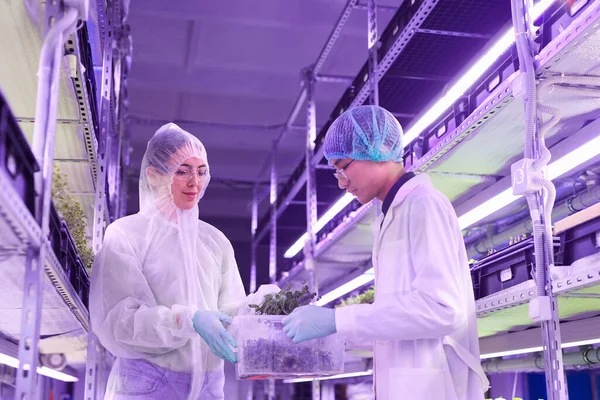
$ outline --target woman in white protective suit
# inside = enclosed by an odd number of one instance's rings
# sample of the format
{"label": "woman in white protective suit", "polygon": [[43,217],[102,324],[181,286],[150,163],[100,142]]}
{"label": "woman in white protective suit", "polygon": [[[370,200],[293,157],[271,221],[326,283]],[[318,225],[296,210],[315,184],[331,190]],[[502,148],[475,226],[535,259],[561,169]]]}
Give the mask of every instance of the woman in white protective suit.
{"label": "woman in white protective suit", "polygon": [[209,182],[209,168],[206,150],[197,138],[172,123],[160,128],[148,143],[142,162],[139,185],[140,197],[140,212],[117,220],[106,229],[103,245],[94,262],[91,286],[90,305],[92,329],[102,344],[117,358],[110,373],[106,399],[224,399],[224,364],[222,359],[235,363],[234,340],[225,330],[223,323],[231,323],[231,316],[246,297],[230,242],[218,229],[198,219],[198,204]]}
{"label": "woman in white protective suit", "polygon": [[376,198],[382,202],[382,212],[372,225],[374,244],[372,261],[375,269],[375,299],[373,304],[350,305],[335,310],[316,306],[300,307],[284,320],[284,328],[295,343],[336,333],[346,336],[349,341],[368,341],[374,344],[375,393],[378,400],[482,400],[489,384],[480,364],[475,305],[467,255],[457,217],[450,201],[433,187],[428,175],[407,173],[402,165],[403,145],[402,128],[390,112],[378,106],[361,106],[345,111],[329,128],[323,145],[326,158],[336,168],[335,175],[341,188],[357,197],[360,203],[365,204]]}

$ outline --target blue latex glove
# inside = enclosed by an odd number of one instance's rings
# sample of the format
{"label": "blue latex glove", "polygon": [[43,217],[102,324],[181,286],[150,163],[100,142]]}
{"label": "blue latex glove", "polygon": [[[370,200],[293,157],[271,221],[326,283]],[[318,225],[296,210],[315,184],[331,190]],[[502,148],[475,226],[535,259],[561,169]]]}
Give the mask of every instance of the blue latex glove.
{"label": "blue latex glove", "polygon": [[208,345],[213,353],[224,360],[229,361],[233,364],[237,362],[236,356],[233,352],[230,347],[237,348],[237,344],[229,332],[227,332],[222,323],[231,324],[233,319],[225,314],[218,312],[206,311],[200,310],[195,313],[193,319],[193,326],[196,331]]}
{"label": "blue latex glove", "polygon": [[335,311],[332,309],[310,305],[297,308],[290,315],[283,318],[282,321],[287,336],[292,339],[294,343],[298,343],[327,336],[336,333]]}

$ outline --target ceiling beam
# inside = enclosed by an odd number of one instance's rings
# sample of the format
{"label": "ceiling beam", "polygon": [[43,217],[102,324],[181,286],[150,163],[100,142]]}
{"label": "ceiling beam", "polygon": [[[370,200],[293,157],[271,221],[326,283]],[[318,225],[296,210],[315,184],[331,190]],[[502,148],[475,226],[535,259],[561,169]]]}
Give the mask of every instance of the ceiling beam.
{"label": "ceiling beam", "polygon": [[200,22],[196,21],[189,21],[188,23],[187,42],[186,50],[184,54],[184,66],[186,74],[191,72],[193,66],[198,57],[200,46],[200,32],[201,26]]}
{"label": "ceiling beam", "polygon": [[477,39],[488,40],[493,37],[491,35],[483,34],[478,34],[465,32],[451,31],[442,30],[422,29],[418,29],[416,33],[423,33],[437,35],[448,36],[459,37],[463,37]]}

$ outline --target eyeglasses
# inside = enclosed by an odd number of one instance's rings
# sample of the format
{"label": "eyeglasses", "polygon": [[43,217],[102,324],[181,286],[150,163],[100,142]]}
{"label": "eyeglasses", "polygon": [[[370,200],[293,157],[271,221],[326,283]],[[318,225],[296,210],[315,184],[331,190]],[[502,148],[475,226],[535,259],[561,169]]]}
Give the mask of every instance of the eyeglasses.
{"label": "eyeglasses", "polygon": [[333,174],[337,179],[343,182],[347,182],[350,180],[349,179],[345,173],[345,170],[356,160],[351,160],[351,161],[347,163],[344,167],[340,169],[336,169],[336,170]]}
{"label": "eyeglasses", "polygon": [[207,168],[202,169],[198,168],[195,172],[191,167],[181,166],[174,172],[174,179],[181,181],[189,181],[192,177],[196,176],[199,181],[202,182],[206,180],[209,176],[209,172]]}

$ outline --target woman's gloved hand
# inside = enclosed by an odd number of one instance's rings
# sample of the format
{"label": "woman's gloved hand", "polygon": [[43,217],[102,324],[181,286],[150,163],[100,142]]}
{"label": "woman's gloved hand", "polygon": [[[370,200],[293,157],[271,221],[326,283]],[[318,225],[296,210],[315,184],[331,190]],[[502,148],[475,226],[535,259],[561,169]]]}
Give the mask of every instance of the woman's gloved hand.
{"label": "woman's gloved hand", "polygon": [[237,348],[237,344],[229,332],[228,333],[221,323],[232,324],[232,318],[225,314],[218,312],[200,310],[195,313],[193,319],[193,326],[196,331],[208,345],[213,353],[219,357],[232,363],[237,363],[237,358],[229,346]]}

